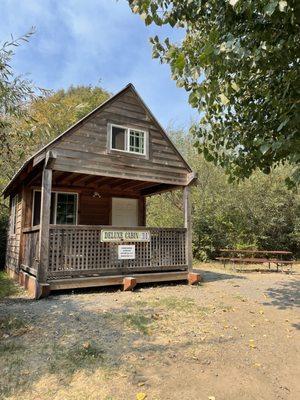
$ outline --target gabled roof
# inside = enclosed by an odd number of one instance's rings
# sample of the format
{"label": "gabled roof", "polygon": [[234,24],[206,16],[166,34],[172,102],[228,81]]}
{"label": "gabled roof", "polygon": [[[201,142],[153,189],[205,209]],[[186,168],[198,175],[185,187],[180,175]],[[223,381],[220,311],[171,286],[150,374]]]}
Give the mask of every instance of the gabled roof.
{"label": "gabled roof", "polygon": [[145,103],[137,91],[132,83],[128,83],[125,87],[93,110],[84,117],[71,126],[66,130],[30,157],[25,162],[21,167],[16,173],[8,184],[4,189],[2,193],[4,197],[7,197],[13,184],[19,176],[21,174],[34,158],[51,149],[52,146],[59,141],[65,136],[69,134],[74,130],[78,128],[103,108],[111,103],[127,91],[130,90],[134,93],[147,113],[149,114],[152,119],[154,123],[162,133],[171,146],[183,162],[189,172],[192,172],[192,169],[173,143],[169,137],[166,132],[157,120],[149,108]]}

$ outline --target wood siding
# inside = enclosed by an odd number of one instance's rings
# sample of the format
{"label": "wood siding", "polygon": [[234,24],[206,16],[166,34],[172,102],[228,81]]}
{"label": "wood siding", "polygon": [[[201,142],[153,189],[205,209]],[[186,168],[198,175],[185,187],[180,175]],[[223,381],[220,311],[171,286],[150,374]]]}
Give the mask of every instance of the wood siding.
{"label": "wood siding", "polygon": [[[57,158],[54,164],[54,170],[68,171],[88,174],[140,180],[178,185],[186,185],[187,177],[190,172],[187,166],[159,127],[152,119],[150,115],[142,105],[137,96],[129,89],[109,104],[100,109],[95,115],[64,136],[50,148],[56,153]],[[109,150],[108,126],[111,123],[148,130],[149,135],[149,157]]]}
{"label": "wood siding", "polygon": [[9,222],[7,239],[6,262],[6,266],[14,270],[18,270],[19,264],[19,258],[20,244],[22,224],[22,197],[20,193],[17,198],[17,202],[16,206],[17,210],[16,219],[16,230],[15,234],[10,233],[11,227],[11,215]]}

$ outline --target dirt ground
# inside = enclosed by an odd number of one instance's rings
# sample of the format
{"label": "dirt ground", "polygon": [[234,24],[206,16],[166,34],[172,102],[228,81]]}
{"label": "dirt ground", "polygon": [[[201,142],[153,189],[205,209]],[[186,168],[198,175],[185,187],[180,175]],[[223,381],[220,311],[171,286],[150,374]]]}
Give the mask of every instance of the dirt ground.
{"label": "dirt ground", "polygon": [[14,400],[85,400],[168,400],[250,400],[300,399],[299,314],[300,267],[292,274],[225,271],[211,265],[199,265],[205,282],[192,288],[184,284],[169,285],[140,286],[133,292],[122,292],[118,289],[56,293],[47,299],[32,302],[22,290],[0,302],[0,398]]}

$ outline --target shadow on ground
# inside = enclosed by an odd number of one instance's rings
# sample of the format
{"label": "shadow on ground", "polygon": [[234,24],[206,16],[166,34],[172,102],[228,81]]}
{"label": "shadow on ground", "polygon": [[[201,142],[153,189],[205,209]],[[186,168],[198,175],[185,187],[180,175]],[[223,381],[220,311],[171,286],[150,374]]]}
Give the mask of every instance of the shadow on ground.
{"label": "shadow on ground", "polygon": [[203,282],[211,282],[223,280],[240,279],[247,279],[247,277],[236,274],[232,274],[225,272],[224,273],[215,271],[214,270],[204,269],[206,270],[200,269],[195,269],[195,271],[201,274],[203,278]]}
{"label": "shadow on ground", "polygon": [[290,309],[296,308],[300,306],[300,281],[294,280],[289,281],[291,282],[284,282],[280,283],[275,287],[269,288],[266,290],[267,294],[272,301],[264,304],[274,306],[281,310]]}

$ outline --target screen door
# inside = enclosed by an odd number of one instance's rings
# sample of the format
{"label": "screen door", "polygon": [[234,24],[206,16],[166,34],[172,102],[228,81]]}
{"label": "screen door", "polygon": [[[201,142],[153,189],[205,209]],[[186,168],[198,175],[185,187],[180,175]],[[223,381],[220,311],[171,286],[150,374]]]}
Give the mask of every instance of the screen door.
{"label": "screen door", "polygon": [[129,198],[122,198],[112,197],[112,226],[129,227],[133,227],[138,226],[138,200]]}

